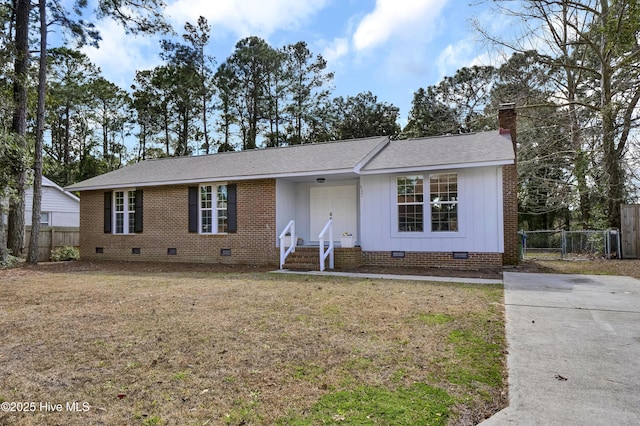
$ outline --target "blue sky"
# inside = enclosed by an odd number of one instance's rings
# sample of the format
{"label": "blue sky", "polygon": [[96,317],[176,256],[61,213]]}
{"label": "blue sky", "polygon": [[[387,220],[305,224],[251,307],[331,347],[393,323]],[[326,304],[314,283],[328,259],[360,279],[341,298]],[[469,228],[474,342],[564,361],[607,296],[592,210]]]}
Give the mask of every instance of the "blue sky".
{"label": "blue sky", "polygon": [[[445,76],[452,75],[463,66],[491,63],[490,56],[469,23],[469,18],[475,18],[485,25],[494,27],[501,22],[493,18],[487,1],[475,0],[226,0],[222,1],[200,0],[167,0],[167,18],[179,33],[187,21],[195,23],[199,15],[205,16],[213,27],[209,51],[219,65],[231,54],[237,41],[246,36],[254,35],[262,37],[274,48],[305,40],[314,54],[320,53],[328,62],[328,69],[335,72],[333,96],[355,95],[364,91],[371,91],[381,101],[391,103],[400,108],[400,122],[405,125],[413,94],[418,88],[436,84]],[[150,69],[159,64],[159,38],[126,36],[113,22],[104,21],[98,24],[103,38],[100,49],[84,48],[92,61],[102,69],[105,77],[124,88],[131,86],[136,70]]]}

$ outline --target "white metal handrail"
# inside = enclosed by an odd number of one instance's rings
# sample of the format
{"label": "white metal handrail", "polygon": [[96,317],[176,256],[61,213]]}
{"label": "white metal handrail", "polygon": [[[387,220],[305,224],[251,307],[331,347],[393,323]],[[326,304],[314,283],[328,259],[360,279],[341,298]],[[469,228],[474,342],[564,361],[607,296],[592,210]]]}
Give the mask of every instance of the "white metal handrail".
{"label": "white metal handrail", "polygon": [[[329,268],[334,270],[334,251],[333,230],[333,226],[332,219],[329,220],[324,227],[319,236],[320,254],[320,271],[325,271],[325,261],[328,256],[329,258]],[[324,245],[325,239],[325,235],[328,230],[329,236],[329,242],[326,252]]]}
{"label": "white metal handrail", "polygon": [[[297,237],[295,231],[295,220],[291,220],[279,236],[280,246],[280,269],[283,269],[284,264],[287,257],[290,253],[295,252],[296,247],[297,243]],[[287,236],[290,236],[290,243],[289,247],[285,251],[285,241]]]}

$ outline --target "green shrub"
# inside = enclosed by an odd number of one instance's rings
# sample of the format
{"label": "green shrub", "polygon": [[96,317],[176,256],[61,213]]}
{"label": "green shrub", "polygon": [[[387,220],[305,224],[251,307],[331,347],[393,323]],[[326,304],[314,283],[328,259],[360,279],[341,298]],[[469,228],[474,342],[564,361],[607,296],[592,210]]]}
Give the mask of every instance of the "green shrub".
{"label": "green shrub", "polygon": [[19,263],[20,259],[21,258],[13,256],[9,253],[5,262],[0,261],[0,268],[10,268],[14,267]]}
{"label": "green shrub", "polygon": [[55,262],[56,261],[61,261],[76,260],[80,258],[80,254],[78,249],[74,247],[68,246],[64,246],[66,247],[61,247],[56,249],[51,252],[51,260]]}

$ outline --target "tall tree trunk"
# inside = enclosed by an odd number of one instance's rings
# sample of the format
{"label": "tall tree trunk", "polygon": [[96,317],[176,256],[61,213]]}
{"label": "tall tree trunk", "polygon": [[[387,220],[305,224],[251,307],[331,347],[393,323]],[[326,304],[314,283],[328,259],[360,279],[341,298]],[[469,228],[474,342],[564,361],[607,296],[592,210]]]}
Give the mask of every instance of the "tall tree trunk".
{"label": "tall tree trunk", "polygon": [[7,242],[5,238],[5,207],[1,200],[0,203],[0,264],[3,264],[7,262],[8,258]]}
{"label": "tall tree trunk", "polygon": [[188,136],[189,116],[189,112],[185,106],[182,116],[182,122],[179,139],[180,140],[179,145],[179,149],[177,149],[177,155],[187,156],[188,152]]}
{"label": "tall tree trunk", "polygon": [[[570,136],[572,145],[575,152],[574,157],[575,165],[573,171],[574,177],[576,178],[579,203],[580,218],[582,230],[590,227],[591,210],[589,190],[587,180],[587,176],[589,169],[588,158],[582,146],[582,137],[579,125],[578,114],[574,103],[570,103],[569,106]],[[574,80],[570,77],[568,81],[569,92],[568,97],[571,102],[575,101],[575,94],[574,90],[575,86],[571,82]]]}
{"label": "tall tree trunk", "polygon": [[70,119],[70,112],[71,108],[68,101],[65,106],[65,110],[64,129],[63,152],[63,161],[65,173],[65,182],[70,184],[71,180],[71,175],[70,164],[71,160],[70,149],[71,128]]}
{"label": "tall tree trunk", "polygon": [[281,146],[280,145],[280,138],[279,123],[280,119],[279,110],[280,106],[279,105],[279,99],[277,95],[275,98],[275,142],[277,147]]}
{"label": "tall tree trunk", "polygon": [[258,100],[256,94],[252,98],[252,110],[250,115],[249,124],[249,137],[248,142],[247,149],[255,149],[257,145],[257,138],[258,116]]}
{"label": "tall tree trunk", "polygon": [[36,119],[36,137],[34,151],[34,173],[33,194],[32,223],[29,250],[27,258],[28,263],[35,264],[38,262],[39,246],[39,239],[41,216],[42,182],[42,159],[45,105],[46,82],[47,72],[47,35],[46,12],[46,0],[39,0],[38,4],[40,23],[40,54],[39,63],[38,86],[37,114]]}
{"label": "tall tree trunk", "polygon": [[[611,64],[613,63],[611,42],[606,31],[602,31],[600,43],[601,55],[600,79],[601,99],[602,141],[606,195],[607,220],[610,228],[620,228],[621,221],[620,214],[620,205],[624,199],[624,171],[622,167],[622,150],[624,146],[624,141],[620,140],[616,148],[616,113],[613,98],[613,77],[614,71]],[[601,24],[604,29],[611,20],[616,18],[610,16],[609,1],[601,1]]]}
{"label": "tall tree trunk", "polygon": [[140,138],[137,162],[144,161],[146,158],[146,137],[147,131],[146,124],[142,123],[141,125]]}
{"label": "tall tree trunk", "polygon": [[[107,102],[103,102],[102,108],[103,120],[102,128],[103,150],[103,158],[105,159],[108,157],[109,153],[108,129],[109,124],[108,113],[108,109],[106,103]],[[110,159],[109,163],[110,167],[112,162]]]}
{"label": "tall tree trunk", "polygon": [[[28,100],[29,39],[29,22],[30,0],[17,0],[15,9],[16,25],[15,43],[16,47],[16,57],[14,63],[14,82],[13,86],[14,112],[12,124],[12,131],[16,136],[17,143],[23,148],[27,147],[26,135]],[[27,177],[27,171],[24,167],[20,167],[16,188],[17,196],[11,200],[8,221],[8,245],[15,257],[22,255],[24,244],[24,229],[25,197]]]}
{"label": "tall tree trunk", "polygon": [[165,107],[163,116],[164,122],[165,143],[166,153],[167,156],[170,156],[170,148],[169,127],[169,120],[167,107]]}
{"label": "tall tree trunk", "polygon": [[[204,64],[203,66],[203,75],[202,80],[203,78],[202,89],[202,101],[203,127],[204,139],[205,153],[207,156],[210,152],[210,146],[208,130],[207,121],[207,96],[206,83],[204,77]],[[201,54],[204,55],[203,51]]]}

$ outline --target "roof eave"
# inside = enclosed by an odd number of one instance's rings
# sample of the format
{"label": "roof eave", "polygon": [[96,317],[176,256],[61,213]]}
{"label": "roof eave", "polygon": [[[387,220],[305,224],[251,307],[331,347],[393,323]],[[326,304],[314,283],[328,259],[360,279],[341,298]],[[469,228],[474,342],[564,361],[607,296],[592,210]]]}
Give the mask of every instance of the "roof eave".
{"label": "roof eave", "polygon": [[[45,176],[42,176],[42,182],[43,186],[45,186],[53,188],[57,190],[74,201],[79,203],[79,198],[75,195],[70,192],[67,191],[63,188]],[[46,186],[45,184],[46,181]]]}
{"label": "roof eave", "polygon": [[428,165],[405,167],[392,168],[368,170],[361,170],[359,174],[366,175],[414,172],[439,170],[460,169],[483,167],[499,166],[515,164],[513,159],[505,159],[503,160],[498,160],[482,162],[464,163],[444,164]]}
{"label": "roof eave", "polygon": [[113,189],[138,188],[177,185],[202,184],[201,183],[251,180],[268,179],[315,176],[321,173],[323,176],[350,173],[357,175],[353,167],[348,169],[324,170],[319,170],[291,173],[251,175],[226,176],[194,179],[190,179],[163,181],[157,181],[130,183],[108,184],[103,184],[83,186],[71,185],[65,188],[68,191],[79,191],[104,190]]}

